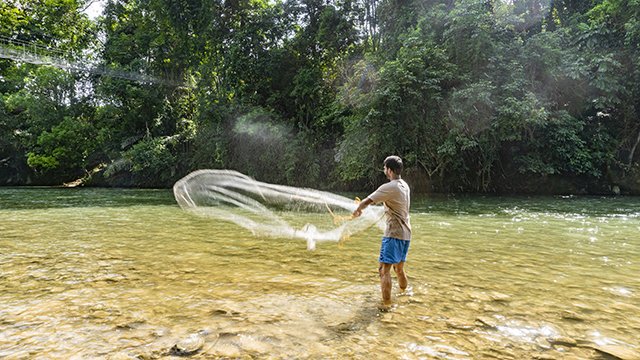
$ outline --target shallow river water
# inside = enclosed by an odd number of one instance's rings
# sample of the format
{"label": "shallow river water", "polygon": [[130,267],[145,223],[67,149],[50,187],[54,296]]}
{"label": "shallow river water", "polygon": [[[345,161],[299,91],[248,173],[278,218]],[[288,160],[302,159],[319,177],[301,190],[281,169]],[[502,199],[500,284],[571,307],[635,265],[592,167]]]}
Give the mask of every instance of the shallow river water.
{"label": "shallow river water", "polygon": [[414,235],[406,268],[411,288],[400,294],[394,276],[393,307],[389,312],[378,310],[380,299],[377,258],[381,233],[376,227],[355,235],[343,244],[320,242],[315,251],[308,251],[303,240],[256,237],[236,225],[193,216],[178,208],[169,190],[0,188],[0,359],[154,359],[158,358],[323,359],[638,359],[640,351],[640,198],[560,197],[414,197],[411,212]]}

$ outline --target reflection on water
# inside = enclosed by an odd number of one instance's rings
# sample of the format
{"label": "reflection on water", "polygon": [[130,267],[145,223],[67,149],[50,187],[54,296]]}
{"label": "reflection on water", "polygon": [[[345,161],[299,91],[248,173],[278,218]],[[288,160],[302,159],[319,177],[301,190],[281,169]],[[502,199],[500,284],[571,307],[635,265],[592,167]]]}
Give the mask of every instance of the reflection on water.
{"label": "reflection on water", "polygon": [[145,359],[181,357],[210,358],[354,358],[383,357],[411,359],[559,359],[639,358],[640,310],[640,198],[495,198],[487,197],[415,198],[412,211],[414,235],[407,268],[411,289],[406,294],[394,294],[395,307],[388,313],[376,309],[380,298],[376,265],[380,231],[374,228],[355,236],[342,245],[322,242],[314,252],[307,251],[303,240],[258,238],[232,224],[220,223],[184,214],[173,202],[170,191],[87,189],[4,189],[0,190],[0,358],[80,358]]}

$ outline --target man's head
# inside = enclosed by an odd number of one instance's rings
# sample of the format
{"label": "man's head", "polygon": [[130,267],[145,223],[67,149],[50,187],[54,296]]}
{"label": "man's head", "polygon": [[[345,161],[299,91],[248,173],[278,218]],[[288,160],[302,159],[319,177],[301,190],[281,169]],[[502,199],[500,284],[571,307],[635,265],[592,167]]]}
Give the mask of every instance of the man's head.
{"label": "man's head", "polygon": [[389,156],[384,160],[383,164],[385,168],[390,170],[395,174],[399,176],[402,173],[403,169],[403,164],[402,160],[399,156],[391,155],[393,156]]}

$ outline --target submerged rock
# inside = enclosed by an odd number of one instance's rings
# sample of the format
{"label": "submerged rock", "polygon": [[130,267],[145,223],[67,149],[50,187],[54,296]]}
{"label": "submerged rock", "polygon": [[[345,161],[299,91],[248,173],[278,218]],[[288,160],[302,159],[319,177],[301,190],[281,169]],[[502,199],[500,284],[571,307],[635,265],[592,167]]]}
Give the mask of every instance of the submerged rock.
{"label": "submerged rock", "polygon": [[534,339],[534,343],[538,346],[538,348],[545,350],[549,350],[553,348],[552,347],[549,341],[546,339],[542,337],[538,337]]}
{"label": "submerged rock", "polygon": [[482,316],[483,317],[480,317],[476,318],[475,322],[479,325],[487,328],[494,329],[498,327],[496,320],[491,318]]}
{"label": "submerged rock", "polygon": [[500,293],[496,291],[491,291],[488,295],[490,299],[491,300],[497,302],[506,302],[510,300],[510,296],[506,294]]}
{"label": "submerged rock", "polygon": [[640,359],[640,353],[634,350],[627,347],[616,345],[595,345],[590,347],[597,351],[617,358],[623,360],[636,360]]}
{"label": "submerged rock", "polygon": [[550,339],[548,339],[550,343],[554,345],[558,345],[570,347],[574,347],[577,346],[577,341],[574,339],[569,337],[561,336],[556,338]]}
{"label": "submerged rock", "polygon": [[203,348],[205,341],[203,335],[199,334],[191,334],[190,336],[181,340],[174,345],[170,350],[170,354],[176,356],[190,356],[195,354],[199,352]]}
{"label": "submerged rock", "polygon": [[566,311],[562,311],[560,315],[562,319],[576,321],[585,321],[585,320],[584,316],[578,314],[578,313],[572,311],[564,310]]}

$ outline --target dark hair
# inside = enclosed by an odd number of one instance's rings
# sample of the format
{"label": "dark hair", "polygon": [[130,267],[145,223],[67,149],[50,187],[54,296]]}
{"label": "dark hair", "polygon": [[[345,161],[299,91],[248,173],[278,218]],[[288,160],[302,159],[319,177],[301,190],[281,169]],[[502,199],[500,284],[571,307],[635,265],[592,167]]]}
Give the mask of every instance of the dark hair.
{"label": "dark hair", "polygon": [[384,160],[383,165],[394,172],[396,174],[400,176],[403,170],[403,164],[402,160],[399,156],[391,155],[393,156],[389,156]]}

